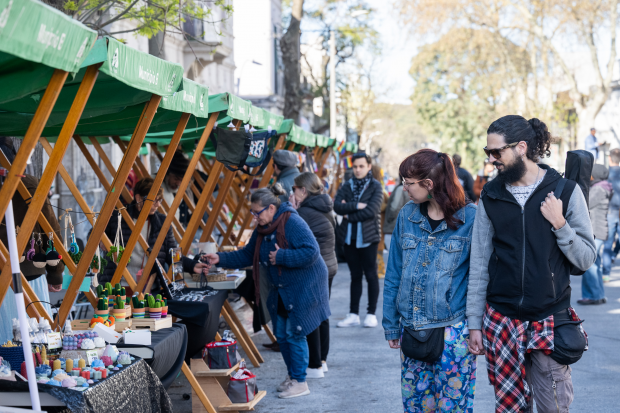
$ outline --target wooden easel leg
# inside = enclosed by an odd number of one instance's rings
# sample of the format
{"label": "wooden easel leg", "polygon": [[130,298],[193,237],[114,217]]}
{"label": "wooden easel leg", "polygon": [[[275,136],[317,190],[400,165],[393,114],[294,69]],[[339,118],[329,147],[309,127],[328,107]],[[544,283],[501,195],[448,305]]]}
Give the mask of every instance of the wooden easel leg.
{"label": "wooden easel leg", "polygon": [[[171,206],[169,211],[176,211],[183,199],[183,195],[191,180],[192,174],[202,155],[202,151],[209,137],[218,116],[219,111],[211,114],[206,127],[196,147],[196,151],[192,157],[189,166]],[[168,230],[172,223],[173,214],[168,214],[165,219],[160,232],[152,250],[159,250],[162,246]],[[150,274],[152,268],[155,263],[156,254],[151,254],[145,265],[143,273]],[[144,287],[146,283],[146,277],[143,277],[138,284],[138,290],[141,291]]]}
{"label": "wooden easel leg", "polygon": [[103,235],[108,222],[114,210],[131,169],[135,158],[138,154],[142,143],[143,142],[161,100],[161,96],[153,95],[146,105],[130,141],[129,148],[121,162],[117,173],[101,209],[99,216],[92,230],[90,239],[87,243],[82,253],[82,258],[78,264],[76,273],[73,277],[62,304],[60,308],[57,323],[58,326],[62,326],[65,321],[92,259],[98,246],[99,242]]}
{"label": "wooden easel leg", "polygon": [[234,311],[232,307],[226,299],[223,306],[228,313],[233,321],[238,327],[239,331],[243,336],[245,340],[250,351],[254,354],[256,358],[260,363],[264,363],[264,360],[262,356],[253,341],[245,328]]}
{"label": "wooden easel leg", "polygon": [[218,413],[214,407],[205,393],[194,375],[187,364],[183,361],[182,371],[188,380],[194,392],[196,393],[202,404],[208,413]]}
{"label": "wooden easel leg", "polygon": [[273,344],[274,343],[277,341],[277,340],[270,327],[266,324],[262,325],[262,326],[265,331],[266,334]]}

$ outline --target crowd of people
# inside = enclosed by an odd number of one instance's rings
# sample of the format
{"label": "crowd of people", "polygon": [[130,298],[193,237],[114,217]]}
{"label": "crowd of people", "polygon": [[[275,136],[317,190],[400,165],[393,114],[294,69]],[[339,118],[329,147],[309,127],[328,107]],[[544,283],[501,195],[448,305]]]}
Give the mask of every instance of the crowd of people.
{"label": "crowd of people", "polygon": [[[241,250],[208,255],[209,264],[233,269],[252,265],[257,302],[265,302],[288,374],[277,389],[283,399],[310,394],[307,379],[320,379],[328,371],[330,295],[340,247],[351,276],[349,312],[337,327],[377,327],[376,313],[380,287],[376,253],[382,240],[389,252],[383,292],[383,329],[390,348],[401,351],[401,386],[404,411],[474,411],[477,355],[485,355],[489,379],[495,390],[497,411],[532,411],[534,400],[539,412],[568,412],[573,396],[570,365],[577,361],[586,347],[586,337],[576,311],[571,306],[570,276],[583,274],[581,305],[605,304],[604,283],[616,254],[620,203],[620,149],[611,151],[609,168],[594,164],[586,198],[579,182],[569,180],[540,160],[550,155],[551,133],[543,122],[514,115],[498,119],[488,127],[485,151],[488,158],[475,179],[461,165],[461,158],[425,148],[406,157],[399,167],[399,181],[388,199],[373,167],[373,159],[364,152],[352,155],[352,174],[343,181],[332,200],[317,174],[297,170],[295,154],[281,150],[274,154],[276,181],[271,187],[256,190],[251,196],[251,210],[257,225],[248,244]],[[365,284],[368,295],[368,306],[362,323],[359,306]]]}

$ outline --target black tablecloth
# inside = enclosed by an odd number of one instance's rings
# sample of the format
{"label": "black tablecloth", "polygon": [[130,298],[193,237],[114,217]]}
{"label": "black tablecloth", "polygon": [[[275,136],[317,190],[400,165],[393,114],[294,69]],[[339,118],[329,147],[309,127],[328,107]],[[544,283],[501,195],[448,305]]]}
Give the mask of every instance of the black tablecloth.
{"label": "black tablecloth", "polygon": [[167,328],[151,332],[151,345],[142,345],[124,344],[121,339],[117,345],[118,349],[147,347],[153,350],[154,354],[153,359],[147,361],[151,368],[160,379],[166,375],[174,364],[180,352],[185,352],[185,348],[181,348],[184,341],[184,337],[187,333],[186,326],[180,323],[174,323],[171,328]]}
{"label": "black tablecloth", "polygon": [[[48,393],[65,403],[69,409],[75,412],[99,412],[106,413],[110,412],[129,413],[173,412],[173,407],[169,397],[157,376],[144,360],[136,358],[136,362],[105,379],[93,385],[83,392],[60,387],[51,386],[46,384],[38,384],[39,391]],[[24,382],[15,382],[0,380],[0,392],[29,392],[28,383]]]}
{"label": "black tablecloth", "polygon": [[[228,295],[227,290],[221,290],[216,295],[205,297],[203,302],[193,302],[170,300],[168,302],[168,314],[181,319],[179,323],[183,323],[187,327],[188,341],[185,359],[189,366],[190,359],[201,351],[207,343],[214,341],[218,328],[221,309]],[[185,288],[182,293],[188,293],[192,291],[203,291],[199,289]]]}

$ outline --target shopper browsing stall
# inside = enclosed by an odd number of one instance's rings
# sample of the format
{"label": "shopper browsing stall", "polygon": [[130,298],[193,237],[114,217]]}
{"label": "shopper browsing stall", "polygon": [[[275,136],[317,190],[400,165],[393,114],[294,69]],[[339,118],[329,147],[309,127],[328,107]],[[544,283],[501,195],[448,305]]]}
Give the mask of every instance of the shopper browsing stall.
{"label": "shopper browsing stall", "polygon": [[[153,248],[166,217],[156,210],[161,205],[162,197],[161,187],[154,201],[151,205],[148,219],[140,230],[143,237],[148,242],[149,248]],[[142,179],[136,183],[133,202],[127,206],[127,212],[135,222],[140,213],[154,182],[152,178],[148,177]],[[128,271],[135,277],[140,277],[148,258],[141,245],[137,243],[132,253],[130,261],[127,266]],[[178,247],[171,228],[169,228],[161,250],[152,252],[157,254],[158,259],[162,265],[171,264],[170,249]],[[189,273],[199,273],[207,270],[207,265],[182,256],[183,270]],[[117,238],[118,226],[120,212],[116,211],[112,216],[105,231],[109,239],[113,240]],[[116,269],[116,263],[112,260],[108,260],[108,264],[99,276],[99,283],[110,282]],[[122,218],[120,233],[122,240],[129,240],[132,231]]]}
{"label": "shopper browsing stall", "polygon": [[[304,172],[295,178],[295,184],[293,188],[293,194],[290,198],[293,206],[308,225],[320,246],[321,255],[328,268],[328,283],[330,297],[333,279],[338,271],[338,265],[335,253],[335,219],[333,215],[333,203],[329,195],[325,194],[323,184],[316,174],[309,172]],[[329,321],[327,317],[319,327],[307,336],[310,355],[308,373],[308,378],[322,378],[327,370],[327,365],[326,361],[328,356],[330,339],[329,334]]]}
{"label": "shopper browsing stall", "polygon": [[258,296],[257,301],[267,299],[268,309],[272,318],[276,335],[289,375],[278,387],[280,398],[290,398],[307,395],[310,391],[306,382],[306,371],[309,360],[309,352],[306,336],[316,329],[322,322],[330,316],[327,276],[327,267],[321,257],[319,246],[309,227],[288,202],[282,203],[279,197],[286,194],[277,183],[274,187],[258,189],[251,197],[251,211],[258,224],[248,244],[241,250],[227,253],[207,254],[207,258],[210,264],[228,268],[242,268],[252,265],[257,294],[259,294],[259,266],[267,266],[270,280],[273,285],[268,298]]}

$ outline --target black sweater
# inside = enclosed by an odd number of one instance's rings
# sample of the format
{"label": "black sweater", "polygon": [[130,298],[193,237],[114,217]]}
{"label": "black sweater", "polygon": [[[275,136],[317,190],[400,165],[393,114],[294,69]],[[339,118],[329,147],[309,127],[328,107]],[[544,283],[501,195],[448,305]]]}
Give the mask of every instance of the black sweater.
{"label": "black sweater", "polygon": [[[357,202],[353,200],[354,196],[350,180],[342,184],[337,193],[334,203],[334,211],[339,215],[346,216],[338,229],[340,238],[345,240],[349,221],[355,226],[358,222],[362,222],[362,234],[364,243],[374,243],[380,241],[380,211],[383,200],[383,190],[379,181],[373,178]],[[366,207],[358,210],[357,203],[367,203]]]}
{"label": "black sweater", "polygon": [[318,243],[320,248],[321,255],[328,268],[328,275],[330,279],[335,276],[338,269],[338,265],[335,252],[335,228],[336,224],[333,214],[332,216],[333,204],[331,198],[326,194],[314,196],[310,196],[303,201],[297,210],[298,214],[304,219],[310,228]]}

